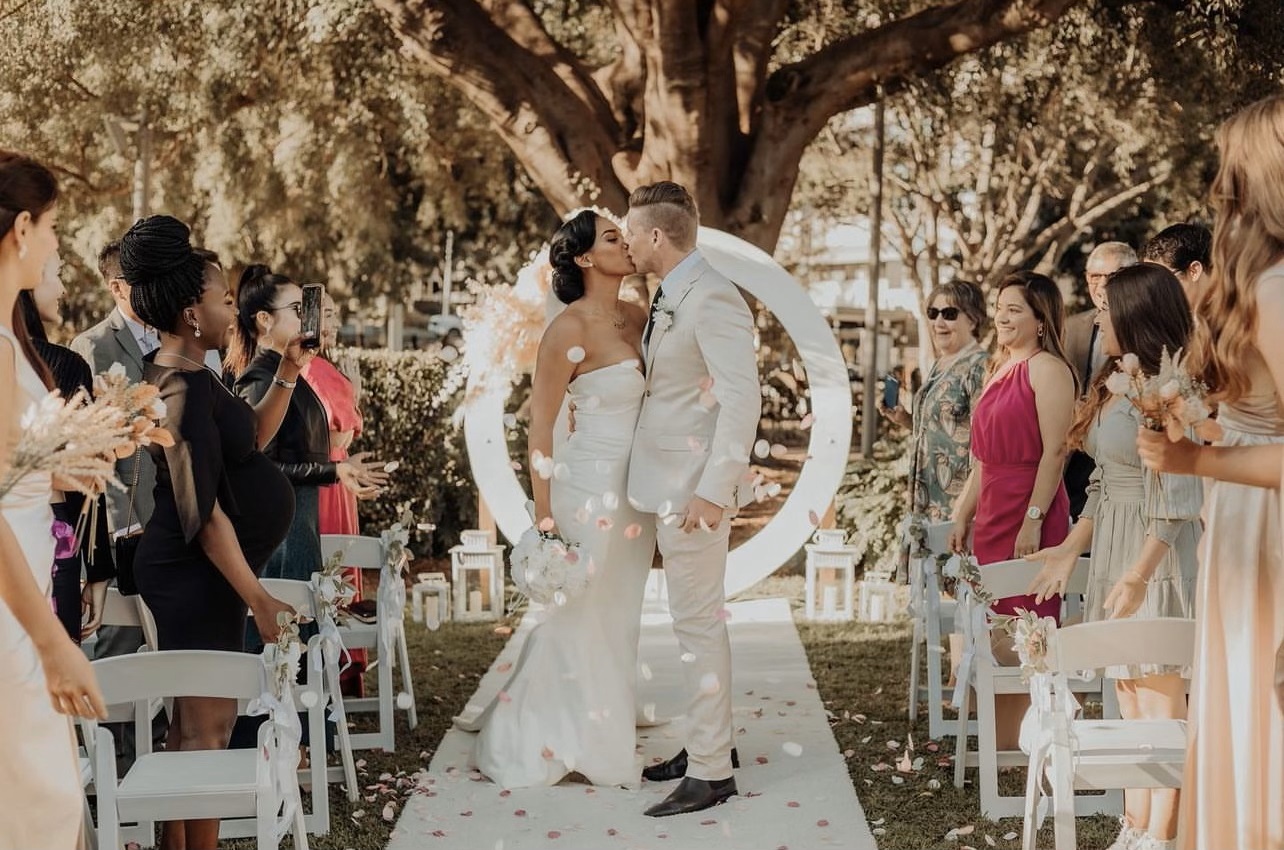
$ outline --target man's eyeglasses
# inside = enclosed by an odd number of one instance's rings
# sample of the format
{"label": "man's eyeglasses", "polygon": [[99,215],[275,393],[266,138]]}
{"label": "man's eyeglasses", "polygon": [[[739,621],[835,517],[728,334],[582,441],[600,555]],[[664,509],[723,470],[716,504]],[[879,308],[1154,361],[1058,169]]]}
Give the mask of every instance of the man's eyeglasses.
{"label": "man's eyeglasses", "polygon": [[926,310],[926,314],[929,321],[935,321],[938,317],[943,318],[947,321],[953,321],[957,320],[960,314],[960,309],[956,307],[950,307],[940,308],[930,307]]}
{"label": "man's eyeglasses", "polygon": [[268,308],[269,313],[288,309],[293,311],[298,317],[302,317],[302,302],[292,302],[287,304]]}

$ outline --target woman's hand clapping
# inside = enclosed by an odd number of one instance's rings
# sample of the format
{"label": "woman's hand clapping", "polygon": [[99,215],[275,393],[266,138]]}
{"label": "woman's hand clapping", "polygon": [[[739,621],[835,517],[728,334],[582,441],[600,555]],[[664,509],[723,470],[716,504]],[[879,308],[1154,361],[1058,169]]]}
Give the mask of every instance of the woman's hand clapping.
{"label": "woman's hand clapping", "polygon": [[338,463],[337,468],[339,479],[345,488],[361,499],[373,499],[389,481],[389,475],[385,470],[385,462],[377,460],[367,460],[371,452],[359,452]]}

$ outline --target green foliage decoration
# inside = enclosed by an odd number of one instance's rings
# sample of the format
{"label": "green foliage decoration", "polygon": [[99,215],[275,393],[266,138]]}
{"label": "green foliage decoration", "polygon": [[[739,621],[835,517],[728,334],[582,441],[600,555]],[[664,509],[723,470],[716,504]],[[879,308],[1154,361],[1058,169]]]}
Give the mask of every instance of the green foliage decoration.
{"label": "green foliage decoration", "polygon": [[907,440],[891,438],[876,442],[873,459],[856,458],[851,462],[835,500],[837,526],[847,532],[849,542],[856,548],[856,562],[861,571],[895,569],[901,554],[900,526],[906,512],[909,468],[909,457]]}

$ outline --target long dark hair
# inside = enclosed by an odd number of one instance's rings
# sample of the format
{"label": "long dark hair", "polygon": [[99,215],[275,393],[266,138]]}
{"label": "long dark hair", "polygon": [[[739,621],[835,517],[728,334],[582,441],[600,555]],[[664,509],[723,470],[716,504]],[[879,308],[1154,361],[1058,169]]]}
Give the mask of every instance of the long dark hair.
{"label": "long dark hair", "polygon": [[597,237],[597,214],[591,210],[584,210],[560,226],[550,241],[549,257],[552,268],[552,289],[557,298],[564,304],[569,304],[581,298],[586,293],[583,271],[574,260],[592,249]]}
{"label": "long dark hair", "polygon": [[[1171,355],[1188,347],[1194,327],[1190,306],[1179,281],[1167,268],[1155,263],[1143,262],[1119,269],[1110,276],[1105,285],[1109,319],[1121,352],[1137,355],[1143,373],[1152,376],[1158,374],[1164,349]],[[1085,400],[1080,406],[1068,437],[1070,447],[1080,447],[1095,418],[1112,396],[1105,383],[1117,366],[1120,356],[1111,356],[1094,376]]]}
{"label": "long dark hair", "polygon": [[[1043,333],[1039,339],[1041,347],[1061,360],[1069,368],[1072,375],[1076,374],[1065,352],[1064,341],[1065,309],[1061,292],[1055,283],[1045,275],[1028,271],[1020,271],[1008,275],[1001,280],[996,294],[1000,294],[1006,289],[1017,286],[1023,290],[1024,299],[1036,318],[1043,326]],[[991,374],[1011,356],[1003,349],[991,361]],[[1078,380],[1075,376],[1076,395],[1078,391]]]}
{"label": "long dark hair", "polygon": [[[58,180],[50,170],[38,162],[21,154],[0,149],[0,239],[7,235],[22,212],[28,212],[34,219],[38,219],[54,206],[59,196]],[[14,308],[10,321],[13,333],[23,354],[48,388],[54,388],[54,380],[47,366],[37,352],[23,316],[20,297]]]}
{"label": "long dark hair", "polygon": [[295,283],[292,279],[285,275],[273,273],[267,265],[253,264],[244,269],[238,282],[236,295],[237,312],[224,364],[226,371],[237,378],[244,373],[255,356],[259,335],[256,317],[258,312],[271,309],[277,290],[282,286]]}

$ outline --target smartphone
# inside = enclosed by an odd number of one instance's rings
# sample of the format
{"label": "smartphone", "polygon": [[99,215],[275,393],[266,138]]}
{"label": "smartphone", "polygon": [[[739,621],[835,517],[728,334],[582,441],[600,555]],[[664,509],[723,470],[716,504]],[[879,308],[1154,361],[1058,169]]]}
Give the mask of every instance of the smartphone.
{"label": "smartphone", "polygon": [[900,383],[898,379],[889,374],[884,376],[883,391],[883,406],[890,410],[894,410],[898,408],[900,403]]}
{"label": "smartphone", "polygon": [[318,349],[321,345],[321,329],[323,286],[319,284],[307,284],[302,287],[301,330],[301,348],[306,349]]}

